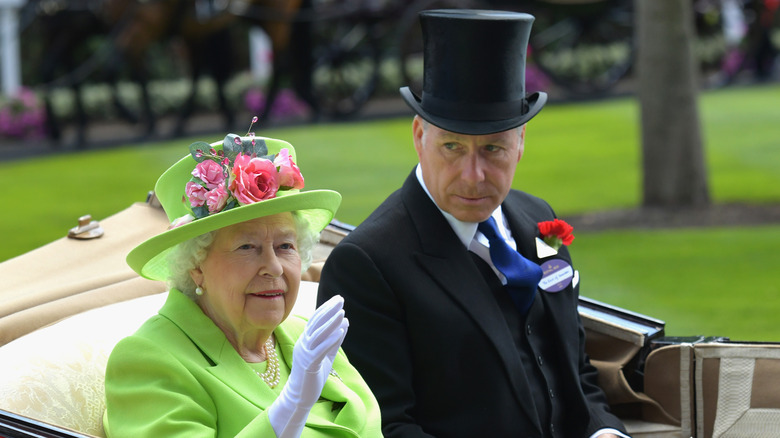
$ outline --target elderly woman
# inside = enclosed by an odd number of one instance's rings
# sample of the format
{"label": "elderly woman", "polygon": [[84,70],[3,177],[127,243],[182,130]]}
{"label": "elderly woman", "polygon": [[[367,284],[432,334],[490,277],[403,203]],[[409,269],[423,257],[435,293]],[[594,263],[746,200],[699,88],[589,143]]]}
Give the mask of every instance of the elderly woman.
{"label": "elderly woman", "polygon": [[349,326],[338,296],[319,307],[308,320],[290,315],[298,293],[302,273],[311,261],[311,251],[321,230],[330,222],[341,200],[340,194],[329,190],[300,191],[304,183],[291,145],[279,140],[228,135],[221,145],[198,142],[190,146],[190,155],[177,162],[161,176],[154,189],[172,223],[170,229],[142,243],[127,256],[129,266],[146,278],[169,281],[170,289],[164,306],[132,335],[117,344],[109,359],[106,372],[106,411],[103,424],[108,437],[240,437],[368,437],[381,436],[379,407],[369,388],[339,348]]}

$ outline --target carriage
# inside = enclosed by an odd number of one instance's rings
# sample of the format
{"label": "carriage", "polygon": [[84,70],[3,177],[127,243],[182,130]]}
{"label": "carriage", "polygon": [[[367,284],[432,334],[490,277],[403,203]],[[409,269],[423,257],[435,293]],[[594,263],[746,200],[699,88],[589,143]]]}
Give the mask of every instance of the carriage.
{"label": "carriage", "polygon": [[[166,285],[139,277],[125,264],[125,256],[132,247],[168,228],[167,218],[152,192],[149,198],[98,222],[85,215],[59,240],[0,264],[0,273],[4,286],[0,293],[0,437],[103,437],[104,373],[107,358],[115,343],[130,334],[161,307],[165,296]],[[699,336],[666,338],[664,321],[581,296],[579,310],[587,335],[586,351],[599,371],[599,381],[614,412],[621,416],[632,437],[773,437],[780,426],[780,344],[735,342],[722,338]],[[315,309],[318,275],[332,248],[353,228],[334,220],[322,233],[310,268],[304,275],[294,313],[307,316]]]}

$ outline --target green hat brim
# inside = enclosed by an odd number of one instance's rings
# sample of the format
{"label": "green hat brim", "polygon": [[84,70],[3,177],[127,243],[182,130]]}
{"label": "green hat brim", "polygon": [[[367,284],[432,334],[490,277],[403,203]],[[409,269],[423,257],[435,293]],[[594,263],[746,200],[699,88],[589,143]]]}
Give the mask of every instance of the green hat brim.
{"label": "green hat brim", "polygon": [[304,192],[279,192],[277,197],[257,203],[240,206],[220,213],[208,216],[166,231],[147,240],[136,247],[128,254],[126,261],[131,268],[143,277],[154,280],[168,280],[168,267],[167,256],[173,247],[182,242],[212,231],[249,220],[285,212],[297,212],[307,219],[311,228],[318,232],[322,231],[332,220],[341,202],[341,195],[337,192],[329,190],[313,190]]}

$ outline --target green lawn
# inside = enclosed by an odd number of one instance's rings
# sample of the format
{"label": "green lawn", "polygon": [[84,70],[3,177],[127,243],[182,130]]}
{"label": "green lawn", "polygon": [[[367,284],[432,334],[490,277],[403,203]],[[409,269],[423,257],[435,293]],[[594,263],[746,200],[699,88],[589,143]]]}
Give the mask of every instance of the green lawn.
{"label": "green lawn", "polygon": [[[780,246],[780,225],[745,228],[579,233],[571,249],[582,276],[582,294],[667,321],[668,335],[707,334],[743,339],[780,341],[780,328],[775,323],[780,305],[780,287],[775,277],[780,258],[774,251]],[[187,145],[196,139],[182,139],[177,141],[34,158],[20,161],[0,162],[0,180],[4,189],[0,197],[5,208],[0,223],[6,231],[0,251],[2,261],[65,235],[81,215],[89,213],[99,220],[145,198],[160,173],[186,152]],[[525,155],[519,166],[514,186],[546,198],[561,215],[639,205],[641,188],[638,104],[631,97],[592,103],[550,104],[528,126]],[[260,134],[285,139],[295,145],[308,188],[330,188],[340,191],[345,198],[336,218],[357,225],[391,192],[400,185],[416,162],[410,134],[411,119],[407,117],[395,120],[304,126],[256,131]],[[701,111],[711,192],[715,202],[780,203],[780,84],[706,92],[701,98]],[[222,135],[198,140],[221,140]]]}
{"label": "green lawn", "polygon": [[581,294],[667,321],[667,334],[676,336],[695,335],[710,335],[725,336],[740,340],[780,341],[780,328],[777,323],[780,312],[780,283],[776,280],[780,258],[775,251],[780,245],[780,224],[748,228],[728,228],[644,231],[621,231],[579,234],[570,249],[581,275]]}

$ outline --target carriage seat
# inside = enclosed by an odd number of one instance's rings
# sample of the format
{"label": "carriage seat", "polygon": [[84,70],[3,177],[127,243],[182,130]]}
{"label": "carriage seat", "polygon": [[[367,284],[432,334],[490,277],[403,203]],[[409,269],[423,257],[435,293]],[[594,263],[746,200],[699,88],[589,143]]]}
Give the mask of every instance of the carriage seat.
{"label": "carriage seat", "polygon": [[[18,338],[0,348],[0,409],[8,411],[94,437],[105,437],[101,420],[105,409],[104,388],[104,373],[109,354],[118,341],[131,334],[147,319],[156,313],[166,299],[167,293],[158,293],[86,311]],[[298,299],[293,310],[294,314],[309,316],[314,311],[316,303],[317,283],[309,281],[302,281]]]}

